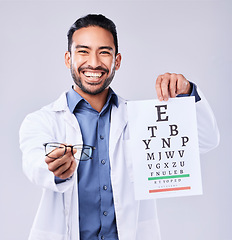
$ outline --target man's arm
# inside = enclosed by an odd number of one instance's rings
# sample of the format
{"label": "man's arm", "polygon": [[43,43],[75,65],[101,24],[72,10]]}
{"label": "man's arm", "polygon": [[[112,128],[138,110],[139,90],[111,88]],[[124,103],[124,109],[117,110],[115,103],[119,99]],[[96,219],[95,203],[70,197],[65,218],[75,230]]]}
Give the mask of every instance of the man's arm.
{"label": "man's arm", "polygon": [[61,177],[58,179],[65,179],[72,175],[73,171],[75,172],[76,166],[76,160],[73,160],[70,152],[68,151],[64,158],[60,158],[56,160],[49,158],[51,159],[45,157],[45,152],[43,144],[50,141],[51,142],[55,140],[56,138],[53,128],[54,128],[54,124],[48,114],[45,114],[44,111],[36,111],[25,118],[20,128],[19,135],[20,148],[22,152],[23,168],[24,172],[31,182],[35,183],[35,184],[44,188],[59,192],[63,192],[70,188],[74,184],[74,179],[72,178],[68,181],[62,181],[61,180],[62,184],[56,184],[55,177]]}

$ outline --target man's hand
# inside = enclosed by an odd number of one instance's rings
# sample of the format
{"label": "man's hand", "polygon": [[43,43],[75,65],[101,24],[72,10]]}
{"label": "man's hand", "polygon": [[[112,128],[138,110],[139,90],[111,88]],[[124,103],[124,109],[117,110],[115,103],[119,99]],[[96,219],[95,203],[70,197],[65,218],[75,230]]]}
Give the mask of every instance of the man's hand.
{"label": "man's hand", "polygon": [[159,75],[156,81],[156,88],[157,96],[160,101],[166,101],[170,98],[169,97],[173,98],[177,96],[179,94],[190,94],[191,92],[191,86],[188,80],[181,74],[170,73],[166,73],[162,75]]}
{"label": "man's hand", "polygon": [[[72,176],[77,166],[76,160],[75,159],[73,155],[72,156],[71,148],[68,147],[66,152],[64,156],[63,157],[64,149],[65,148],[57,149],[50,154],[49,155],[51,157],[56,158],[58,159],[53,159],[48,157],[48,156],[45,159],[46,164],[47,162],[48,168],[49,170],[54,173],[55,176],[60,178],[61,179],[66,179]],[[72,151],[76,151],[75,149]]]}

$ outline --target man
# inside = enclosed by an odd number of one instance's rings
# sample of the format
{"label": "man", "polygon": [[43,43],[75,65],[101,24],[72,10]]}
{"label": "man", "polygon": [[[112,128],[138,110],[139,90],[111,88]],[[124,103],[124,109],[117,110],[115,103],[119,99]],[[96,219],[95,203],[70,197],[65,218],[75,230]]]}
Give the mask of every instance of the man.
{"label": "man", "polygon": [[[68,33],[68,50],[65,54],[65,64],[70,70],[75,84],[67,93],[63,93],[57,101],[27,116],[20,129],[20,146],[23,153],[23,167],[24,171],[31,181],[43,187],[43,196],[29,239],[58,240],[93,240],[98,239],[117,240],[129,240],[160,239],[155,200],[135,201],[133,189],[132,160],[129,156],[127,148],[129,137],[127,122],[127,102],[117,96],[109,86],[121,64],[121,55],[118,51],[118,46],[116,28],[113,22],[101,15],[88,15],[79,19],[73,24]],[[215,147],[218,143],[218,132],[215,120],[209,107],[203,96],[199,96],[195,85],[186,80],[183,75],[167,73],[158,77],[156,83],[157,96],[161,101],[166,100],[170,97],[194,95],[196,100],[199,130],[199,142],[201,151],[205,152]],[[83,145],[82,156],[78,144]],[[45,145],[46,157],[44,151]]]}

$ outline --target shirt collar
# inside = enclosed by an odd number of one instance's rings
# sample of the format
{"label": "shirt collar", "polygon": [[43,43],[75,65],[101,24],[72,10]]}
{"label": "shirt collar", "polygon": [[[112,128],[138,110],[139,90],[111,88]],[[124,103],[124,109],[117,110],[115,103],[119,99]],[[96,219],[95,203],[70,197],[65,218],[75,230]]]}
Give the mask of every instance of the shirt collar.
{"label": "shirt collar", "polygon": [[[82,101],[87,101],[74,90],[73,87],[66,93],[68,94],[66,94],[68,106],[71,112],[74,112],[76,106]],[[118,97],[115,93],[110,87],[109,90],[107,100],[105,105],[112,104],[114,104],[117,108],[118,106]]]}

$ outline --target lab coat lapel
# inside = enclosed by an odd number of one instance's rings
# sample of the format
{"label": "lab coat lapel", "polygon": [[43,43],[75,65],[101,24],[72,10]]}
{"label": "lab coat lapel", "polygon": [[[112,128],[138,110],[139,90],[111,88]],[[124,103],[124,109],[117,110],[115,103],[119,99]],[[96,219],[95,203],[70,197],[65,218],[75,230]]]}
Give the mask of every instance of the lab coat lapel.
{"label": "lab coat lapel", "polygon": [[111,114],[111,120],[110,139],[110,151],[113,151],[115,148],[118,141],[126,126],[128,121],[127,116],[126,106],[126,102],[125,102],[121,100],[119,102],[119,107],[113,106]]}
{"label": "lab coat lapel", "polygon": [[[64,119],[68,125],[66,128],[67,137],[68,136],[72,138],[70,140],[72,141],[75,140],[77,136],[74,135],[81,135],[79,134],[81,133],[80,128],[78,122],[74,114],[73,114],[68,110],[70,109],[67,109],[64,114]],[[82,143],[82,139],[81,142],[76,142],[75,144],[80,144]],[[74,134],[74,130],[77,133],[75,134]],[[75,138],[73,139],[72,139],[73,136]],[[80,139],[78,140],[80,141]]]}
{"label": "lab coat lapel", "polygon": [[74,144],[82,144],[82,140],[80,128],[77,120],[74,114],[70,112],[69,108],[68,107],[66,95],[66,92],[65,92],[57,99],[52,107],[52,110],[57,112],[61,112],[61,114],[63,114],[64,121],[66,122],[66,139],[67,143]]}

